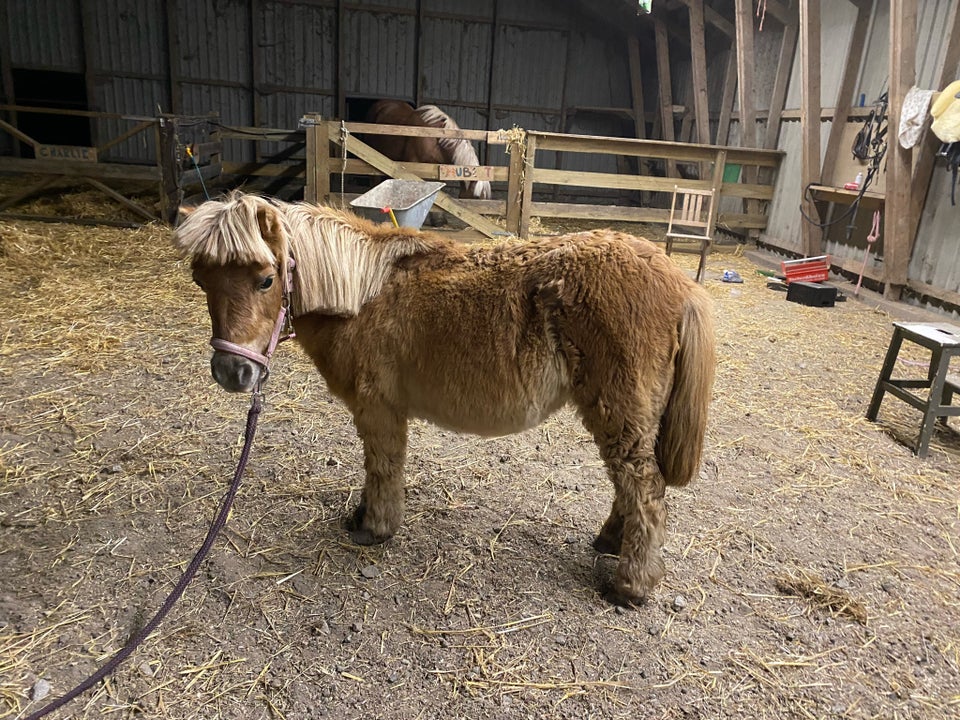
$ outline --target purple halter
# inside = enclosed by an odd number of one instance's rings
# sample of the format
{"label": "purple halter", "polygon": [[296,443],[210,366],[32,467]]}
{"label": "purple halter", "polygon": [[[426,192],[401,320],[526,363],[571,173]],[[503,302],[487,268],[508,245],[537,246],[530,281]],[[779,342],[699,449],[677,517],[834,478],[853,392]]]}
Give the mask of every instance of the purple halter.
{"label": "purple halter", "polygon": [[293,287],[293,276],[296,264],[293,258],[289,256],[286,271],[283,275],[284,285],[280,308],[270,340],[264,353],[262,354],[237,344],[215,337],[211,339],[210,344],[216,351],[229,353],[246,358],[260,365],[264,370],[257,387],[264,381],[269,373],[269,362],[278,344],[295,336],[292,324],[291,298]]}

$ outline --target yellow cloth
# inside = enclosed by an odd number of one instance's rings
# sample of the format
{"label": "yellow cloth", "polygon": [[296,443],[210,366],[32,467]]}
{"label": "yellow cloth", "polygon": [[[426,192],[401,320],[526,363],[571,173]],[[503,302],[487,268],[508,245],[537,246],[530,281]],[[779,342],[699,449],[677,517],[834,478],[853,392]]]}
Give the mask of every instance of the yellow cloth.
{"label": "yellow cloth", "polygon": [[930,112],[934,119],[931,128],[938,138],[945,143],[960,142],[960,98],[956,97],[960,90],[960,79],[948,85],[941,93],[931,107]]}

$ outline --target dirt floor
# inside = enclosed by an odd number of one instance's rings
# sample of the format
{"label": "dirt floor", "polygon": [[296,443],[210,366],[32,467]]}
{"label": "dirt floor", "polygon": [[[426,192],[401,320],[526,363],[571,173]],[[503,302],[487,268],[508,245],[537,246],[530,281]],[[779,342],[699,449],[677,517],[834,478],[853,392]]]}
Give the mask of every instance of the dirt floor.
{"label": "dirt floor", "polygon": [[[608,510],[612,494],[590,438],[568,410],[522,436],[483,440],[413,423],[408,469],[408,517],[399,535],[382,547],[353,546],[341,525],[362,486],[362,457],[349,416],[293,344],[280,347],[253,456],[227,527],[182,600],[155,634],[112,676],[57,717],[256,718],[960,718],[960,435],[938,429],[926,460],[910,451],[920,414],[888,396],[876,425],[863,419],[895,318],[908,309],[850,299],[827,309],[788,303],[743,255],[714,254],[705,285],[715,300],[721,356],[700,481],[669,492],[668,576],[645,607],[626,611],[607,604],[600,593],[614,562],[595,553],[590,544]],[[136,230],[0,221],[0,613],[0,718],[14,718],[61,694],[99,666],[157,610],[201,543],[239,456],[247,398],[222,392],[209,377],[209,325],[203,300],[160,227]],[[924,352],[908,353],[898,372],[925,374]],[[743,284],[720,282],[723,269],[737,269]],[[677,259],[692,271],[693,256]]]}

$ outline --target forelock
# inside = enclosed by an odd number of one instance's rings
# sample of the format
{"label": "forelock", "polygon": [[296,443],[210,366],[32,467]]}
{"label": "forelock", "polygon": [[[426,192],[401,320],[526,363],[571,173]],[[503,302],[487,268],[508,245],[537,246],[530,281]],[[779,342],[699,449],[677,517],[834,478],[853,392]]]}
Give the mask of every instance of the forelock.
{"label": "forelock", "polygon": [[271,204],[261,196],[233,193],[225,199],[205,202],[188,215],[177,229],[172,243],[184,257],[189,257],[192,261],[220,265],[231,263],[273,265],[278,260],[261,234],[257,218],[258,208]]}

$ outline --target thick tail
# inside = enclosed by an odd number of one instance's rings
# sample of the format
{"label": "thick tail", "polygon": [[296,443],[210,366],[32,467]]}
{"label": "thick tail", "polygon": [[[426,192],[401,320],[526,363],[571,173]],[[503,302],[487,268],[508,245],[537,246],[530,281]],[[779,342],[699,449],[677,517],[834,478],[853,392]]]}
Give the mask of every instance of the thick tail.
{"label": "thick tail", "polygon": [[656,457],[666,484],[681,486],[691,481],[699,469],[715,370],[715,342],[711,298],[698,286],[687,300],[679,330],[679,349],[676,357],[674,382],[667,406],[662,416],[656,449]]}

